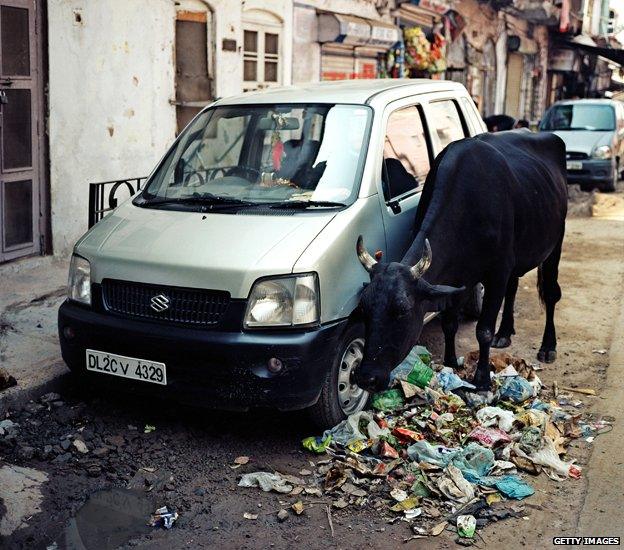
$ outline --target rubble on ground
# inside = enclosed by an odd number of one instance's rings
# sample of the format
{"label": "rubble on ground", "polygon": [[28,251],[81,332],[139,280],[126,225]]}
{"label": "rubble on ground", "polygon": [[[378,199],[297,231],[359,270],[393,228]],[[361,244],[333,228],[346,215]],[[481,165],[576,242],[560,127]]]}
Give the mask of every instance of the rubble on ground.
{"label": "rubble on ground", "polygon": [[391,376],[391,388],[371,397],[372,409],[354,414],[322,435],[305,438],[301,444],[310,452],[319,455],[313,479],[304,480],[278,473],[256,472],[242,476],[240,486],[259,485],[263,490],[284,492],[292,485],[290,496],[315,489],[330,500],[335,511],[366,506],[376,509],[381,522],[405,521],[410,524],[416,538],[439,535],[445,528],[458,533],[457,543],[472,545],[475,530],[492,521],[526,516],[525,506],[518,502],[533,494],[534,490],[524,474],[538,475],[542,472],[556,481],[581,477],[581,467],[562,458],[571,439],[582,437],[589,441],[610,426],[609,420],[589,421],[578,412],[578,404],[570,393],[556,395],[543,388],[535,366],[507,353],[493,354],[491,358],[493,391],[483,394],[469,391],[475,387],[468,382],[475,370],[478,352],[468,354],[459,372],[433,363],[427,349],[417,346]]}

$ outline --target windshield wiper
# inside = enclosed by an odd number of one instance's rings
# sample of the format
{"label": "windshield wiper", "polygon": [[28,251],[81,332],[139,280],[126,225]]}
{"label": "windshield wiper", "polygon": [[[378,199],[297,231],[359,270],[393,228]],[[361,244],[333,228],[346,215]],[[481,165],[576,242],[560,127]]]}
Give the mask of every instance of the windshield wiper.
{"label": "windshield wiper", "polygon": [[327,201],[314,201],[290,201],[281,203],[277,203],[270,205],[270,208],[285,209],[304,209],[310,207],[346,207],[347,205],[343,203],[339,202]]}
{"label": "windshield wiper", "polygon": [[203,195],[196,195],[184,197],[166,198],[162,199],[148,200],[137,204],[138,206],[149,207],[153,207],[161,205],[176,204],[187,204],[210,205],[232,205],[236,206],[245,205],[255,205],[255,203],[239,199],[210,194],[205,194]]}

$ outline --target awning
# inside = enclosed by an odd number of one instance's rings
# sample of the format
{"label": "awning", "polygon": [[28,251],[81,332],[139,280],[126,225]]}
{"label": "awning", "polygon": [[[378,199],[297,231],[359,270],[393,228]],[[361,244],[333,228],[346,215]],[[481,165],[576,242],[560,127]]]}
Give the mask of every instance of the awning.
{"label": "awning", "polygon": [[575,40],[566,40],[564,41],[560,41],[561,45],[571,48],[574,48],[586,53],[601,56],[621,66],[624,66],[624,50],[621,49],[609,48],[591,45],[588,43],[582,43]]}
{"label": "awning", "polygon": [[400,39],[400,30],[392,24],[349,15],[330,12],[318,12],[318,42],[323,43],[329,42],[355,45],[377,47],[388,49]]}

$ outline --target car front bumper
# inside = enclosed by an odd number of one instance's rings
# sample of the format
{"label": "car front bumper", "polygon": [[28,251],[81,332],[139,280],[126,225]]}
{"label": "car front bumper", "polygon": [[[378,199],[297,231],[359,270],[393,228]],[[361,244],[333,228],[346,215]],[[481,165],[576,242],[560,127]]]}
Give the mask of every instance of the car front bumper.
{"label": "car front bumper", "polygon": [[[252,407],[269,407],[284,410],[302,409],[317,402],[324,378],[333,361],[337,341],[346,325],[346,321],[339,321],[312,329],[292,331],[274,331],[224,332],[158,324],[120,317],[97,311],[66,301],[60,306],[58,318],[59,336],[63,358],[72,371],[95,381],[124,390],[173,398],[196,405],[222,409],[246,410]],[[95,373],[86,369],[86,349],[94,350],[165,363],[167,371],[167,385],[163,386]],[[275,357],[280,358],[284,366],[278,374],[271,374],[267,368],[268,360]]]}
{"label": "car front bumper", "polygon": [[610,182],[613,174],[613,163],[611,159],[586,159],[581,161],[575,161],[582,163],[582,169],[567,169],[568,183],[589,184],[597,184]]}

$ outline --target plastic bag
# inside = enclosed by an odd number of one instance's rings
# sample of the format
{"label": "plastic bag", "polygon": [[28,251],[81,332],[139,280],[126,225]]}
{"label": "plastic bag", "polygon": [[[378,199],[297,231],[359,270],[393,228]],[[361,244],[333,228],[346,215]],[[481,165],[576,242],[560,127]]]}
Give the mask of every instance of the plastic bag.
{"label": "plastic bag", "polygon": [[511,439],[507,433],[498,428],[477,426],[468,434],[469,439],[474,439],[478,441],[482,444],[488,447],[494,447],[500,444],[507,445],[505,444],[511,443]]}
{"label": "plastic bag", "polygon": [[573,462],[566,462],[561,460],[558,455],[553,441],[547,437],[543,437],[543,446],[537,451],[529,455],[529,459],[535,464],[547,467],[562,475],[571,477],[577,479],[581,477],[581,468],[573,464]]}
{"label": "plastic bag", "polygon": [[518,445],[520,449],[529,455],[539,450],[542,445],[542,433],[539,427],[534,426],[530,426],[524,429],[518,441]]}
{"label": "plastic bag", "polygon": [[524,378],[520,376],[514,377],[506,377],[499,389],[499,395],[502,400],[507,400],[516,403],[521,403],[534,396],[534,390],[530,383]]}
{"label": "plastic bag", "polygon": [[456,467],[465,474],[467,471],[471,471],[477,476],[483,476],[487,475],[494,465],[495,459],[493,451],[474,442],[471,442],[452,457],[451,462]]}
{"label": "plastic bag", "polygon": [[380,411],[392,411],[404,406],[404,399],[401,391],[397,389],[392,389],[384,391],[375,394],[372,399],[372,407]]}
{"label": "plastic bag", "polygon": [[332,440],[332,436],[330,433],[326,438],[315,436],[308,437],[302,440],[303,447],[313,452],[318,453],[324,453],[330,444]]}
{"label": "plastic bag", "polygon": [[470,538],[474,537],[476,526],[476,518],[471,515],[458,515],[457,518],[457,532],[460,537],[466,538]]}
{"label": "plastic bag", "polygon": [[476,416],[483,427],[497,426],[504,431],[507,432],[511,431],[515,419],[514,414],[510,411],[505,410],[498,407],[487,406],[477,411]]}
{"label": "plastic bag", "polygon": [[[377,439],[382,436],[389,434],[389,430],[380,428],[375,421],[371,412],[367,411],[362,411],[351,415],[333,428],[324,432],[322,436],[323,441],[329,437],[338,444],[344,446],[355,440]],[[366,433],[360,432],[360,425],[366,423]]]}
{"label": "plastic bag", "polygon": [[456,501],[460,503],[469,503],[475,496],[474,489],[470,482],[465,479],[461,471],[456,467],[451,464],[449,464],[444,471],[444,475],[437,479],[438,489],[448,498]]}
{"label": "plastic bag", "polygon": [[260,487],[264,492],[275,491],[281,493],[289,493],[293,490],[293,486],[289,484],[278,474],[274,474],[267,472],[254,472],[252,473],[244,474],[239,482],[238,486],[243,487]]}
{"label": "plastic bag", "polygon": [[448,393],[459,388],[476,389],[474,385],[469,383],[462,379],[449,367],[444,367],[441,371],[437,373],[437,382],[440,388],[446,393]]}
{"label": "plastic bag", "polygon": [[407,452],[410,459],[419,462],[424,462],[443,467],[447,466],[454,455],[458,453],[460,449],[449,448],[441,445],[431,445],[427,440],[420,440],[411,445],[407,448]]}
{"label": "plastic bag", "polygon": [[431,353],[423,346],[418,345],[412,348],[407,356],[390,374],[390,380],[391,384],[395,380],[402,380],[407,381],[409,375],[417,362],[421,363],[428,367],[431,365]]}

